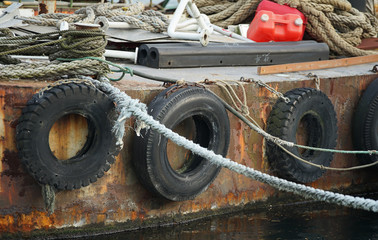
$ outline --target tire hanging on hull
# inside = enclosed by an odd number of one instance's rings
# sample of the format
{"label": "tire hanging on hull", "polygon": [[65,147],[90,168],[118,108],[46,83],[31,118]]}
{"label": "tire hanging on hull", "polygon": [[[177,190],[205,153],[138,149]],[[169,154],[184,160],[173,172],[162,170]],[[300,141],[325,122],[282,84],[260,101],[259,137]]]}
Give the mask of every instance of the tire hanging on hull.
{"label": "tire hanging on hull", "polygon": [[[59,190],[66,190],[77,189],[88,185],[104,175],[104,172],[108,171],[120,149],[116,145],[116,140],[111,130],[116,116],[113,103],[104,93],[93,87],[82,83],[70,83],[53,87],[45,91],[41,94],[37,93],[28,101],[27,105],[23,110],[17,126],[16,140],[21,161],[27,170],[39,183],[53,186]],[[55,156],[50,147],[49,140],[50,131],[53,125],[60,119],[71,114],[75,115],[79,115],[85,118],[87,122],[88,130],[87,138],[81,150],[76,153],[76,155],[66,160],[60,160]]]}
{"label": "tire hanging on hull", "polygon": [[[197,195],[206,190],[219,173],[220,168],[199,156],[193,154],[188,151],[183,153],[177,152],[178,146],[171,146],[169,140],[151,129],[142,129],[140,137],[137,137],[134,143],[134,150],[133,163],[137,174],[141,182],[146,189],[157,195],[173,201],[181,201],[195,198]],[[210,92],[203,88],[195,87],[191,86],[182,88],[175,85],[165,90],[155,97],[148,107],[148,113],[165,126],[191,139],[202,146],[214,151],[216,153],[225,156],[228,150],[230,129],[228,115],[222,103]]]}
{"label": "tire hanging on hull", "polygon": [[[353,117],[352,129],[353,143],[356,150],[378,150],[378,77],[369,85],[365,91],[360,99]],[[378,155],[367,155],[365,154],[358,157],[365,163],[370,163],[374,162],[378,160]]]}
{"label": "tire hanging on hull", "polygon": [[[276,102],[267,120],[267,132],[272,135],[287,141],[296,143],[300,142],[304,145],[315,147],[332,149],[336,147],[337,131],[337,121],[335,112],[332,103],[324,93],[315,89],[307,88],[297,88],[286,93],[285,97],[289,98],[290,102],[286,103],[281,99]],[[312,182],[322,176],[324,170],[300,161],[291,156],[285,152],[278,146],[271,142],[267,142],[266,149],[269,163],[278,176],[294,181],[304,183]],[[313,163],[325,166],[329,166],[333,158],[333,153],[308,150],[303,150],[296,147],[291,147],[283,146],[288,150],[295,155]]]}

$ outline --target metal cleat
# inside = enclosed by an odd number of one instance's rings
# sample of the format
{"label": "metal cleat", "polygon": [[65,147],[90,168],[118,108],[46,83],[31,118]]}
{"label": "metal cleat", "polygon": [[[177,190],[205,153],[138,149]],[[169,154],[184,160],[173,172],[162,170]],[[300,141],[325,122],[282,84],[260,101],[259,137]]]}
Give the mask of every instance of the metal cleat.
{"label": "metal cleat", "polygon": [[[209,42],[209,35],[213,30],[210,24],[206,24],[204,17],[200,13],[196,5],[190,0],[182,0],[179,4],[175,11],[167,30],[169,36],[173,38],[179,39],[194,40],[199,40],[202,46],[206,46]],[[201,29],[200,33],[179,32],[175,30],[177,30],[177,26],[179,23],[180,18],[184,12],[185,8],[191,13],[192,17],[196,20],[198,24]]]}

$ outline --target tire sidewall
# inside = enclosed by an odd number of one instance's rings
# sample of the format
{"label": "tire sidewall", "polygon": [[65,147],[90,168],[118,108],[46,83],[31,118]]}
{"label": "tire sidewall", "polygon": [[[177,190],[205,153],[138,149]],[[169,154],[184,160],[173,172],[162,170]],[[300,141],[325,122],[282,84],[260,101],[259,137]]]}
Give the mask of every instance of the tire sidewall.
{"label": "tire sidewall", "polygon": [[[105,164],[110,146],[110,143],[114,143],[111,132],[111,125],[103,123],[108,118],[107,112],[113,107],[111,101],[103,101],[98,97],[93,99],[83,96],[76,96],[65,99],[60,99],[54,104],[45,109],[44,114],[40,116],[43,120],[39,127],[35,129],[35,142],[34,146],[36,150],[36,159],[41,160],[41,165],[45,167],[44,171],[54,173],[58,179],[63,177],[65,182],[76,179],[89,174],[95,174],[102,165]],[[49,147],[49,133],[54,123],[64,116],[71,114],[77,114],[87,119],[88,125],[88,134],[93,134],[93,140],[84,155],[80,156],[76,156],[68,160],[58,160],[51,151]],[[93,103],[94,99],[98,101]],[[97,160],[94,161],[94,155]]]}
{"label": "tire sidewall", "polygon": [[[276,102],[267,120],[267,131],[274,136],[290,142],[297,143],[296,134],[302,134],[298,127],[304,128],[308,129],[304,134],[305,145],[329,149],[335,148],[337,137],[337,118],[332,103],[324,93],[315,89],[309,88],[296,88],[283,95],[291,100],[287,103],[281,99]],[[288,180],[304,183],[312,182],[318,179],[325,171],[318,167],[312,166],[297,159],[286,152],[277,145],[269,141],[266,145],[267,160],[275,173],[279,176]],[[282,146],[293,154],[318,165],[329,166],[333,158],[333,152],[323,152],[304,149],[299,150],[298,147],[292,147]],[[302,118],[304,118],[304,123],[309,125],[306,128],[306,125],[300,124]]]}
{"label": "tire sidewall", "polygon": [[[336,139],[337,135],[333,134],[337,132],[335,118],[333,118],[333,114],[334,110],[331,103],[326,103],[323,101],[328,100],[318,95],[313,95],[309,98],[307,98],[297,104],[291,118],[292,124],[288,124],[288,132],[284,139],[284,140],[293,141],[296,143],[296,136],[301,119],[305,116],[310,116],[314,118],[320,128],[318,132],[320,136],[319,145],[314,147],[334,149],[336,146]],[[316,151],[313,156],[308,159],[311,162],[319,165],[328,166],[330,165],[330,158],[332,154],[325,152]],[[317,167],[307,164],[292,158],[294,166],[300,171],[310,174],[321,170]],[[289,150],[297,156],[301,156],[297,147],[294,147]]]}
{"label": "tire sidewall", "polygon": [[[102,92],[86,84],[71,84],[66,85],[61,85],[44,92],[41,97],[38,93],[29,101],[27,106],[24,110],[23,121],[17,127],[18,148],[19,148],[21,159],[29,172],[41,183],[53,186],[59,190],[72,189],[76,189],[88,185],[104,175],[104,172],[110,168],[110,164],[114,162],[114,156],[118,154],[119,149],[116,145],[116,139],[112,132],[112,128],[116,115],[113,102]],[[87,140],[82,149],[78,151],[76,155],[66,160],[58,160],[50,148],[49,141],[49,136],[52,126],[60,119],[65,116],[71,114],[80,115],[87,120],[88,131]],[[33,117],[28,121],[24,120],[26,117]],[[30,116],[30,112],[35,112]],[[27,136],[26,140],[22,139]]]}
{"label": "tire sidewall", "polygon": [[[352,128],[353,143],[356,150],[378,150],[378,77],[367,87],[358,103],[353,117]],[[363,163],[371,163],[378,160],[378,155],[358,155]]]}
{"label": "tire sidewall", "polygon": [[[207,159],[202,159],[199,165],[194,169],[188,173],[180,174],[174,171],[170,165],[167,156],[167,138],[150,129],[146,131],[141,131],[141,137],[137,143],[139,149],[138,153],[143,153],[139,145],[145,145],[145,152],[146,162],[143,166],[139,161],[136,168],[141,172],[147,173],[148,178],[142,176],[142,182],[147,183],[154,192],[170,200],[177,201],[192,199],[205,190],[217,176],[221,168],[212,164]],[[227,114],[222,104],[208,91],[202,88],[196,87],[189,87],[169,92],[177,86],[172,86],[159,94],[148,106],[148,111],[150,115],[168,128],[172,129],[184,120],[194,116],[201,116],[201,124],[205,123],[211,132],[210,142],[208,148],[218,154],[226,155],[229,143],[229,122]]]}

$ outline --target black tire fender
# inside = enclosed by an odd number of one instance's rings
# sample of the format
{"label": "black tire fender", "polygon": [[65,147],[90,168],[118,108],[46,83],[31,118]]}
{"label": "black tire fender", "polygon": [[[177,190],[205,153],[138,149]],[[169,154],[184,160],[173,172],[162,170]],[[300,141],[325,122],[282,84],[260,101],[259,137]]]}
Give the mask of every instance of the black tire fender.
{"label": "black tire fender", "polygon": [[[88,185],[104,175],[104,172],[108,171],[120,149],[116,145],[116,140],[112,130],[116,115],[113,102],[101,91],[89,85],[82,83],[70,83],[56,86],[44,91],[41,95],[37,93],[28,101],[26,106],[23,110],[16,131],[16,136],[17,146],[20,158],[27,171],[41,184],[49,184],[59,190],[66,190],[77,189]],[[57,159],[50,149],[49,140],[49,136],[50,130],[55,123],[64,116],[71,114],[79,114],[87,120],[88,130],[88,135],[83,147],[75,156],[63,161]]]}
{"label": "black tire fender", "polygon": [[[337,135],[337,120],[335,111],[331,102],[325,94],[315,89],[307,88],[297,88],[288,92],[283,95],[291,100],[287,103],[281,99],[276,102],[267,120],[267,132],[286,141],[297,143],[297,135],[300,129],[304,129],[303,135],[305,143],[304,145],[323,148],[334,149],[336,145]],[[302,162],[285,152],[275,144],[268,141],[266,145],[267,158],[270,165],[277,175],[289,180],[305,183],[312,182],[319,178],[325,171],[321,169]],[[333,158],[333,153],[308,150],[300,150],[296,147],[284,147],[295,155],[313,163],[325,166],[329,166]]]}
{"label": "black tire fender", "polygon": [[[352,128],[353,143],[356,150],[378,150],[378,77],[369,85],[363,94],[359,101],[353,117]],[[374,162],[378,160],[378,155],[369,155],[363,154],[359,155],[359,156],[363,163],[370,163]]]}
{"label": "black tire fender", "polygon": [[[136,138],[134,142],[134,151],[133,163],[138,177],[146,189],[157,195],[173,201],[181,201],[195,198],[199,194],[206,190],[219,173],[221,168],[198,156],[190,153],[185,156],[186,161],[182,168],[174,171],[168,159],[167,148],[168,140],[153,130],[141,130],[141,136]],[[191,86],[182,88],[175,85],[166,89],[156,96],[148,106],[148,113],[168,128],[173,129],[181,124],[193,121],[190,130],[193,135],[193,141],[208,149],[225,156],[228,150],[230,129],[228,115],[222,103],[210,92],[203,88]],[[184,129],[188,129],[187,125]]]}

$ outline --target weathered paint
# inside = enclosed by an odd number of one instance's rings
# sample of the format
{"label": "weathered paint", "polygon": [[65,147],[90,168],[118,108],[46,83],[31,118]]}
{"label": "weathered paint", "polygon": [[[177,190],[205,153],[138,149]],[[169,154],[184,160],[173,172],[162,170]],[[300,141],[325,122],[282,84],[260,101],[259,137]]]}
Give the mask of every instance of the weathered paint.
{"label": "weathered paint", "polygon": [[[127,121],[128,128],[124,139],[125,145],[112,167],[101,179],[87,187],[71,191],[61,191],[56,194],[56,210],[51,216],[45,211],[40,186],[24,170],[17,155],[15,140],[15,128],[22,109],[34,93],[47,83],[37,83],[33,81],[20,81],[16,84],[8,81],[0,82],[0,147],[1,151],[0,186],[0,232],[4,234],[21,232],[25,234],[38,234],[56,232],[63,233],[67,227],[75,233],[83,227],[96,231],[112,231],[111,228],[129,229],[183,221],[212,214],[240,209],[244,206],[252,207],[259,204],[270,204],[274,201],[291,201],[286,194],[277,191],[271,187],[224,169],[220,173],[210,188],[192,201],[172,202],[153,196],[140,185],[132,167],[134,135],[132,118]],[[352,141],[350,133],[350,125],[354,110],[362,92],[377,75],[368,74],[364,76],[355,76],[339,78],[321,79],[320,89],[327,94],[333,103],[337,113],[339,133],[337,149],[352,149]],[[262,137],[249,129],[245,124],[230,114],[231,131],[228,158],[267,173],[271,173],[265,154],[265,144]],[[371,190],[378,178],[374,170],[367,169],[350,172],[328,172],[320,179],[308,185],[318,188],[327,189],[357,189],[362,192]],[[70,144],[85,141],[86,131],[86,121],[77,115],[65,119],[54,128],[50,141],[52,149],[64,159],[75,154],[77,149],[63,147]],[[266,120],[277,97],[265,89],[257,87],[253,84],[245,84],[248,96],[247,101],[252,117],[265,129]],[[128,83],[116,83],[116,86],[127,92],[132,98],[137,98],[146,103],[150,102],[163,88],[147,88],[137,90]],[[314,87],[314,81],[271,82],[270,86],[282,92],[298,87]],[[336,153],[331,167],[345,167],[360,164],[354,155],[346,156]],[[222,91],[213,85],[212,89],[220,96],[227,99]],[[240,88],[234,87],[238,94],[242,96]],[[69,138],[61,138],[69,134]],[[43,231],[32,232],[38,229]]]}
{"label": "weathered paint", "polygon": [[[87,139],[88,131],[88,126],[86,118],[82,116],[75,114],[70,114],[64,116],[55,123],[52,127],[50,131],[49,138],[49,142],[50,148],[53,154],[60,160],[66,160],[74,156],[83,148],[85,143]],[[74,122],[76,124],[70,124]]]}
{"label": "weathered paint", "polygon": [[[5,131],[4,116],[3,111],[0,111],[0,140],[2,143],[5,139],[5,135],[4,137]],[[4,106],[4,95],[5,93],[3,89],[1,89],[0,92],[0,106]],[[0,144],[0,159],[4,158],[3,157],[3,144]],[[2,171],[2,161],[0,161],[0,174]],[[2,188],[0,183],[0,193],[2,192]]]}

